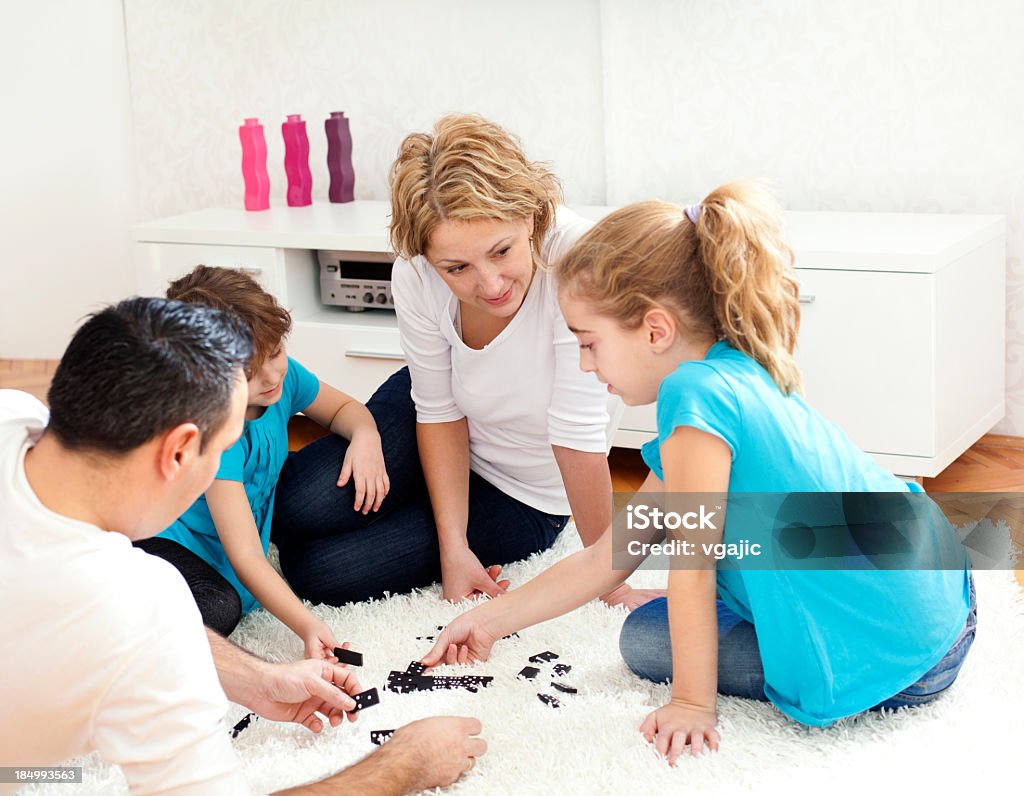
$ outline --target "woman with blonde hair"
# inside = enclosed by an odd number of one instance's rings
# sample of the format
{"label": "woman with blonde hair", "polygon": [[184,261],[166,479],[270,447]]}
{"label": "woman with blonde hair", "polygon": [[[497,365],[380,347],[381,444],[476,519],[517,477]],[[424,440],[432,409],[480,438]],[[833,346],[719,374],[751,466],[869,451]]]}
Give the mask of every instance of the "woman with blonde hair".
{"label": "woman with blonde hair", "polygon": [[[380,429],[392,490],[374,517],[353,513],[346,490],[334,487],[327,464],[338,460],[337,442],[327,437],[294,455],[282,474],[275,525],[283,570],[298,593],[312,600],[338,604],[441,582],[445,599],[501,594],[509,584],[500,577],[501,566],[548,548],[572,514],[584,545],[594,541],[611,519],[611,484],[607,461],[608,394],[594,376],[578,370],[575,340],[563,320],[548,265],[566,253],[591,224],[562,207],[559,181],[545,165],[528,160],[517,140],[497,124],[473,115],[446,115],[431,132],[407,135],[391,168],[392,244],[397,256],[391,280],[406,367],[390,378],[367,403]],[[650,597],[623,586],[606,598],[633,606]]]}
{"label": "woman with blonde hair", "polygon": [[[672,682],[672,699],[645,719],[640,730],[672,764],[688,746],[692,754],[718,746],[716,693],[769,701],[802,725],[825,726],[869,708],[918,705],[935,699],[953,683],[975,635],[975,595],[963,547],[946,519],[916,485],[904,483],[880,467],[800,397],[801,374],[793,356],[799,324],[799,306],[790,253],[781,240],[778,206],[758,184],[734,183],[716,189],[699,204],[683,208],[663,201],[630,205],[602,219],[556,267],[563,314],[579,341],[581,369],[594,373],[628,404],[657,403],[658,436],[642,449],[652,471],[633,502],[671,505],[687,496],[715,496],[714,517],[682,542],[736,553],[686,559],[685,546],[668,576],[668,596],[647,602],[626,618],[619,645],[628,667],[646,679]],[[484,660],[495,641],[508,633],[567,612],[620,583],[643,559],[612,557],[628,538],[625,521],[615,542],[610,528],[594,545],[560,562],[510,594],[459,617],[443,631],[424,663]],[[813,569],[782,557],[780,543],[766,549],[769,566],[751,562],[741,542],[765,520],[755,500],[766,493],[794,495],[815,512],[850,493],[860,493],[849,505],[902,506],[911,512],[914,546],[886,568],[868,553],[812,560]],[[874,547],[883,514],[865,515],[870,519],[842,520],[868,534],[868,548]],[[842,526],[829,518],[822,538],[835,539]],[[792,523],[813,522],[809,511],[793,515]],[[757,541],[773,543],[772,526]]]}

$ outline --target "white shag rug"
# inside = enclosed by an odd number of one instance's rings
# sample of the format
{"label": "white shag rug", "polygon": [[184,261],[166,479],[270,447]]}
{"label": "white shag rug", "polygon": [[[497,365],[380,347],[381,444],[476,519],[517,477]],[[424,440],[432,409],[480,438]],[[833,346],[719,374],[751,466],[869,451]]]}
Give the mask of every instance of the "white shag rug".
{"label": "white shag rug", "polygon": [[[397,694],[383,690],[386,675],[426,653],[431,643],[418,640],[466,609],[441,601],[439,588],[341,608],[317,607],[314,611],[366,658],[360,674],[364,687],[377,686],[383,700],[354,722],[315,735],[298,725],[256,721],[233,742],[253,791],[264,793],[323,777],[371,753],[370,730],[391,728],[430,715],[470,715],[481,719],[489,749],[471,772],[445,792],[456,794],[705,794],[964,793],[997,786],[1020,789],[1024,737],[1024,597],[1010,570],[976,572],[979,624],[977,639],[953,688],[937,702],[911,710],[863,714],[825,729],[802,728],[768,704],[726,697],[719,698],[721,751],[683,760],[674,769],[656,755],[637,729],[646,715],[669,699],[669,685],[653,685],[632,675],[619,657],[617,642],[625,612],[594,602],[569,615],[526,630],[495,646],[490,661],[472,667],[472,673],[494,675],[493,685],[475,694],[461,691]],[[299,639],[263,610],[247,617],[231,639],[269,660],[290,660],[302,656]],[[515,678],[530,656],[545,650],[556,651],[573,670],[562,680],[580,689],[577,695],[558,694],[563,707],[553,710],[536,698],[539,691],[551,693],[546,670],[532,683]],[[31,786],[22,793],[85,796],[128,793],[119,769],[105,765],[94,755],[87,758],[84,785]],[[515,587],[581,545],[571,523],[551,550],[505,569]],[[640,571],[631,581],[635,585],[664,587],[665,573]],[[229,728],[247,711],[234,705],[226,718]],[[457,667],[439,667],[437,674],[452,673]]]}

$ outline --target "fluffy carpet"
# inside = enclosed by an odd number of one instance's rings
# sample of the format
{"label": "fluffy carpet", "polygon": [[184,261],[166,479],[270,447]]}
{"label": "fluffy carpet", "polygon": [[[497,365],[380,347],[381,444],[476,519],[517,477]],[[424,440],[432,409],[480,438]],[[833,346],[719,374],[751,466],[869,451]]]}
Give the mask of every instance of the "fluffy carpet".
{"label": "fluffy carpet", "polygon": [[[372,751],[368,733],[434,714],[472,715],[481,718],[489,750],[472,772],[446,792],[454,794],[652,794],[676,791],[691,794],[949,793],[970,792],[985,784],[1021,787],[1020,755],[1024,752],[1024,598],[1010,571],[976,572],[979,624],[977,639],[953,688],[937,702],[917,709],[859,715],[826,729],[805,728],[793,723],[768,704],[720,697],[721,751],[669,767],[640,736],[638,727],[649,711],[667,701],[670,687],[643,682],[628,671],[618,654],[617,637],[625,613],[594,602],[570,615],[527,630],[495,647],[491,660],[471,670],[496,677],[491,687],[476,693],[449,691],[400,695],[382,690],[387,673],[424,654],[430,643],[418,640],[465,609],[442,602],[438,588],[366,604],[314,609],[344,639],[366,655],[361,682],[381,689],[382,704],[366,711],[359,721],[314,735],[300,726],[258,721],[233,742],[253,790],[262,793],[322,777]],[[535,697],[541,686],[515,679],[529,655],[551,649],[574,668],[564,680],[580,689],[578,695],[562,695],[562,709],[552,710]],[[269,659],[286,660],[301,656],[299,640],[271,616],[261,611],[247,617],[231,639]],[[114,794],[127,792],[118,769],[103,765],[95,756],[86,759],[85,785],[28,788],[23,793]],[[571,525],[550,551],[506,569],[515,586],[580,546]],[[664,573],[640,572],[632,580],[637,585],[664,586]],[[229,726],[245,713],[241,707],[231,706]],[[441,667],[436,673],[452,673],[458,667]]]}

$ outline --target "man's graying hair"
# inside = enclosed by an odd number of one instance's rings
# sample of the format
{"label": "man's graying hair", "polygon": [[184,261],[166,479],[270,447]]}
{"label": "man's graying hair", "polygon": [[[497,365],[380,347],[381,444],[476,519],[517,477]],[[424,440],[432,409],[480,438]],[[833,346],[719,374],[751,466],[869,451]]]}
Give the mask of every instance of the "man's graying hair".
{"label": "man's graying hair", "polygon": [[253,344],[250,332],[233,313],[167,299],[132,297],[94,314],[78,329],[59,363],[47,395],[51,413],[48,429],[68,449],[110,454],[124,454],[182,423],[195,422],[201,433],[201,450],[226,420],[237,378],[252,355]]}

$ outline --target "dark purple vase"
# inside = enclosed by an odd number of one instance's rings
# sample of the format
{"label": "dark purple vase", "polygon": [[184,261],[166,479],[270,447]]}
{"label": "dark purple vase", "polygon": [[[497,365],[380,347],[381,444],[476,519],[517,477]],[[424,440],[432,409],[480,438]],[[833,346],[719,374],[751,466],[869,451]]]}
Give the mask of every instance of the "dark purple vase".
{"label": "dark purple vase", "polygon": [[354,198],[354,187],[355,177],[352,162],[352,141],[349,123],[343,112],[331,112],[331,116],[325,122],[325,129],[328,143],[327,164],[330,177],[329,194],[329,202],[338,203],[351,202]]}

